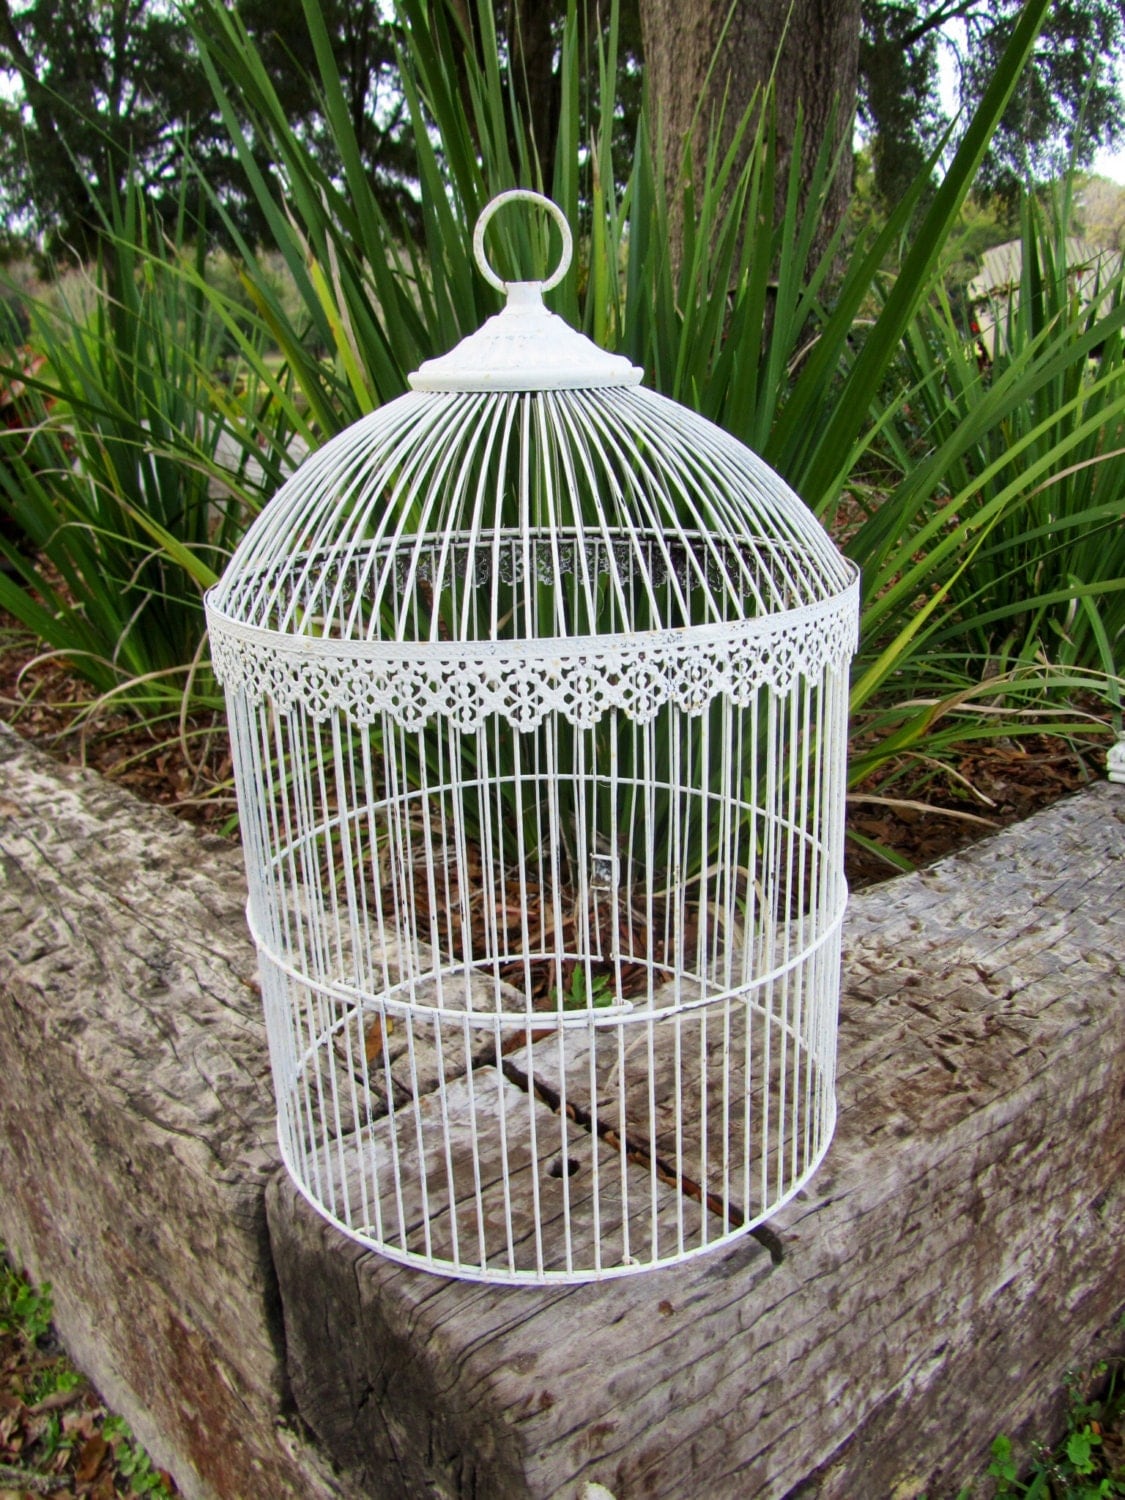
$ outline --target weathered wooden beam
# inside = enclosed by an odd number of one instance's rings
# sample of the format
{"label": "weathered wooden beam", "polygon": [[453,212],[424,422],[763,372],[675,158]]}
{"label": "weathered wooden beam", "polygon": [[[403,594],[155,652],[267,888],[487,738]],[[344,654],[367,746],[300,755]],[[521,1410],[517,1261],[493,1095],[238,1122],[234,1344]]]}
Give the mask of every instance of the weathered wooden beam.
{"label": "weathered wooden beam", "polygon": [[[618,1496],[840,1496],[944,1494],[980,1464],[992,1434],[1049,1413],[1060,1369],[1097,1351],[1123,1300],[1125,1123],[1122,861],[1122,791],[1102,785],[931,871],[857,896],[849,916],[838,1139],[809,1193],[770,1224],[775,1234],[681,1268],[601,1286],[539,1292],[458,1284],[395,1267],[344,1239],[317,1217],[278,1172],[264,1041],[242,913],[240,857],[92,777],[64,770],[0,731],[0,1231],[37,1276],[53,1279],[63,1336],[190,1496],[272,1500],[287,1496],[575,1496],[594,1478]],[[261,1192],[269,1178],[272,1250],[281,1274],[289,1366],[300,1408],[345,1468],[340,1478],[286,1424],[285,1354]]]}
{"label": "weathered wooden beam", "polygon": [[91,774],[64,769],[0,727],[0,1235],[37,1278],[53,1282],[57,1324],[75,1358],[192,1500],[314,1500],[342,1493],[326,1465],[290,1424],[278,1302],[264,1219],[263,1188],[278,1159],[253,954],[244,923],[245,884],[239,852],[220,840],[205,838]]}
{"label": "weathered wooden beam", "polygon": [[1088,1358],[1111,1333],[1125,1297],[1125,863],[1125,797],[1102,785],[931,869],[855,897],[849,917],[840,1039],[840,1117],[835,1145],[810,1190],[770,1222],[771,1235],[677,1268],[607,1285],[537,1292],[456,1283],[398,1267],[346,1241],[316,1216],[284,1177],[272,1179],[267,1199],[294,1387],[301,1411],[362,1490],[376,1496],[570,1497],[593,1479],[622,1500],[643,1497],[911,1496],[949,1493],[983,1466],[994,1433],[1048,1419],[1062,1368]]}

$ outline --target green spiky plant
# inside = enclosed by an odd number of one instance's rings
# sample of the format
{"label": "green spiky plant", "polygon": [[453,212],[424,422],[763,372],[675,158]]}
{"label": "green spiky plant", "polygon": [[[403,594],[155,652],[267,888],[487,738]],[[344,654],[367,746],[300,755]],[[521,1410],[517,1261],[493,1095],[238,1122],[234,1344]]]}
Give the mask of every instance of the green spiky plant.
{"label": "green spiky plant", "polygon": [[[969,519],[952,526],[981,437],[1004,447],[1013,423],[1026,425],[1062,360],[1073,360],[1073,330],[1054,325],[1029,359],[972,405],[929,433],[922,456],[898,464],[918,399],[942,386],[903,364],[902,347],[927,339],[941,307],[940,255],[1045,9],[1026,7],[1005,59],[891,278],[882,269],[919,210],[929,178],[921,177],[880,233],[858,247],[838,277],[839,238],[810,266],[818,209],[836,163],[822,153],[804,199],[794,170],[780,222],[772,216],[776,167],[768,110],[750,111],[726,156],[712,152],[687,190],[687,233],[678,272],[669,261],[668,208],[643,111],[624,192],[617,193],[611,121],[616,63],[614,17],[598,45],[596,78],[584,80],[577,63],[577,15],[572,5],[562,39],[563,107],[554,183],[542,184],[497,58],[490,5],[474,8],[482,46],[466,46],[452,7],[401,3],[403,85],[413,110],[425,210],[423,245],[415,247],[378,207],[361,170],[316,0],[305,0],[311,39],[344,166],[341,182],[332,182],[300,147],[237,19],[216,3],[197,7],[205,61],[249,170],[251,137],[240,134],[235,99],[281,165],[287,204],[274,206],[274,228],[332,360],[312,362],[266,295],[259,300],[262,319],[290,356],[294,378],[324,434],[401,392],[407,371],[474,329],[498,304],[473,269],[469,251],[471,223],[490,194],[521,182],[545,187],[577,223],[580,203],[591,230],[583,251],[585,279],[571,278],[553,295],[556,309],[600,342],[627,352],[659,390],[698,409],[761,451],[819,513],[829,518],[877,462],[888,491],[848,547],[864,569],[864,645],[854,695],[867,732],[856,778],[896,759],[910,743],[941,730],[991,733],[1044,701],[1044,665],[990,672],[990,707],[1005,696],[1012,713],[965,719],[986,675],[975,649],[974,567],[985,566],[984,529],[1016,528],[1035,485],[1072,462],[1091,432],[1092,408],[1062,405],[1050,432],[1040,434]],[[493,254],[510,266],[542,266],[547,252],[518,215],[497,220]],[[1114,377],[1100,388],[1101,422],[1116,421],[1121,393]],[[965,359],[966,337],[950,327],[940,360]],[[1072,587],[1044,571],[1028,602]],[[1056,698],[1088,683],[1078,672],[1054,673]],[[1117,310],[1099,313],[1089,344],[1113,334]],[[253,250],[246,245],[247,279],[255,283]],[[593,121],[588,142],[578,137],[582,118]],[[274,185],[259,180],[263,201],[273,201]],[[583,85],[595,102],[582,108]]]}
{"label": "green spiky plant", "polygon": [[[44,363],[22,379],[17,413],[0,433],[0,495],[10,526],[1,541],[0,605],[98,689],[151,721],[180,717],[185,691],[196,705],[217,706],[219,700],[203,654],[202,591],[217,576],[249,517],[287,472],[285,416],[230,354],[226,328],[198,286],[204,267],[202,240],[189,247],[186,217],[168,229],[154,225],[139,188],[107,205],[104,249],[73,307],[64,293],[31,304],[31,346]],[[20,380],[20,363],[10,354],[0,370],[0,381]]]}
{"label": "green spiky plant", "polygon": [[1050,222],[1031,198],[1025,203],[1021,285],[993,309],[997,321],[992,353],[958,321],[942,289],[922,307],[906,332],[900,364],[900,396],[879,439],[892,479],[848,547],[865,568],[865,668],[852,687],[855,728],[870,737],[853,759],[853,777],[919,755],[928,761],[967,740],[1050,728],[1057,736],[1083,732],[1090,724],[1073,706],[1099,695],[1120,723],[1120,677],[1125,646],[1125,534],[1120,497],[1125,480],[1125,351],[1122,271],[1083,281],[1067,264],[1068,202]]}
{"label": "green spiky plant", "polygon": [[[838,275],[839,239],[810,264],[815,225],[834,163],[824,151],[807,185],[791,173],[781,220],[772,215],[777,169],[768,108],[749,110],[727,155],[712,153],[686,189],[686,237],[678,269],[669,262],[668,208],[644,111],[626,174],[614,156],[616,10],[593,46],[594,70],[581,67],[577,6],[570,6],[560,41],[563,102],[554,181],[544,185],[499,56],[490,4],[471,7],[481,46],[466,45],[458,6],[402,0],[397,9],[402,86],[412,115],[422,200],[422,240],[380,208],[361,162],[319,4],[303,0],[313,58],[341,168],[331,176],[294,133],[236,12],[213,0],[192,7],[202,59],[301,309],[295,315],[253,246],[241,242],[241,305],[209,283],[201,263],[178,258],[174,268],[131,222],[111,225],[115,265],[133,267],[120,299],[145,278],[185,286],[241,360],[253,398],[236,399],[214,385],[201,350],[186,382],[197,410],[219,411],[246,452],[265,425],[267,486],[285,471],[274,435],[317,443],[405,388],[405,374],[479,325],[498,304],[471,264],[470,227],[492,193],[521,183],[545,187],[575,223],[586,223],[582,277],[568,277],[553,303],[569,321],[646,367],[648,381],[752,443],[826,519],[878,481],[879,500],[847,546],[864,570],[863,644],[853,699],[864,736],[855,776],[893,764],[919,742],[940,753],[968,734],[998,732],[1031,710],[1068,708],[1076,686],[1106,684],[1119,649],[1102,601],[1120,586],[1120,566],[1109,549],[1090,548],[1088,576],[1052,570],[1060,549],[1045,545],[1022,615],[1078,597],[1053,657],[981,658],[981,632],[999,605],[979,580],[1005,566],[995,548],[1053,476],[1088,458],[1089,481],[1114,451],[1103,437],[1121,417],[1121,394],[1104,353],[1094,409],[1083,390],[1058,407],[1049,425],[1034,419],[1059,371],[1075,361],[1073,329],[1048,319],[1032,346],[968,406],[931,421],[916,452],[918,406],[940,401],[966,341],[947,317],[939,345],[941,253],[1048,5],[1027,4],[988,91],[924,212],[931,165],[880,232],[859,243]],[[186,636],[169,623],[167,659],[186,663],[202,641],[198,589],[216,570],[261,490],[234,475],[230,524],[180,535],[181,518],[202,514],[197,503],[150,514],[148,497],[128,491],[119,465],[103,498],[122,488],[119,527],[98,510],[95,527],[124,536],[162,570],[158,586],[141,586],[154,623],[157,599],[175,596],[192,622]],[[95,600],[105,625],[90,649],[82,610],[66,621],[62,601],[34,619],[74,655],[111,664],[113,680],[151,673],[152,664],[125,660],[141,636],[132,617]],[[212,465],[197,443],[152,438],[140,379],[125,377],[110,401],[86,392],[91,434],[130,411],[132,454],[170,453],[200,472]],[[533,274],[551,252],[545,236],[521,215],[498,218],[490,245],[502,272]],[[1121,312],[1100,309],[1080,337],[1113,350]],[[11,506],[47,491],[38,459],[8,488]],[[973,488],[981,445],[1003,455],[984,492]],[[1077,633],[1101,651],[1098,675],[1074,645],[1076,608],[1089,623]],[[65,408],[73,399],[55,374],[41,384]],[[277,173],[264,177],[252,146],[265,142]],[[897,275],[883,270],[905,238]],[[1077,538],[1086,520],[1078,502],[1071,528]],[[931,369],[908,365],[925,348]]]}

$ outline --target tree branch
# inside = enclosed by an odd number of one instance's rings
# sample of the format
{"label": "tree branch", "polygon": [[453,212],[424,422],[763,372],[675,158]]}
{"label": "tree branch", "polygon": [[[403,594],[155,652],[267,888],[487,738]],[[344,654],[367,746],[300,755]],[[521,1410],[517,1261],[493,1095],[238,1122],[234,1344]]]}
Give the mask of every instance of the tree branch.
{"label": "tree branch", "polygon": [[21,1468],[0,1464],[0,1485],[10,1488],[39,1495],[51,1495],[56,1494],[67,1485],[66,1475],[46,1475]]}
{"label": "tree branch", "polygon": [[913,46],[925,37],[940,29],[953,20],[960,19],[968,22],[979,18],[981,6],[970,0],[946,0],[920,19],[918,25],[906,33],[900,40],[901,44],[908,47]]}

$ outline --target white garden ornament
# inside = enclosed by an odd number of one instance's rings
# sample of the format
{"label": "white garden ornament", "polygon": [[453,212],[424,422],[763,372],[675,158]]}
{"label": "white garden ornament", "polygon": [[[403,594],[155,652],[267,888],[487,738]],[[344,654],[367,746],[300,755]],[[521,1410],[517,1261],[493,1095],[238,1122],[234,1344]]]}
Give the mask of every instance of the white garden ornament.
{"label": "white garden ornament", "polygon": [[[476,333],[411,376],[412,392],[363,418],[308,459],[256,520],[206,604],[214,662],[225,688],[284,1159],[311,1204],[350,1236],[398,1261],[456,1276],[522,1284],[607,1278],[681,1261],[743,1236],[802,1188],[824,1155],[833,1129],[836,1016],[845,889],[842,860],[848,667],[857,635],[858,578],[801,501],[757,456],[706,420],[640,386],[642,371],[601,350],[544,309],[541,293],[565,273],[571,236],[555,205],[523,191],[493,200],[476,227],[477,262],[509,302]],[[533,199],[560,221],[564,255],[550,282],[499,283],[483,254],[486,221],[509,198]]]}

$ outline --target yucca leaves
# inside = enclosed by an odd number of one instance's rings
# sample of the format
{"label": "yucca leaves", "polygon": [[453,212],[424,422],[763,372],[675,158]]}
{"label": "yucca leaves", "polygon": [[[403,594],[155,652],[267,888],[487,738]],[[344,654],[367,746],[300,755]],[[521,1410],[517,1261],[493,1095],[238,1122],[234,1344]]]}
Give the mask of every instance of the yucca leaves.
{"label": "yucca leaves", "polygon": [[[238,399],[240,422],[226,419],[235,397],[223,380],[240,378],[229,366],[223,325],[205,293],[201,246],[187,258],[155,234],[139,189],[107,205],[106,250],[91,276],[90,311],[47,303],[32,306],[32,342],[47,363],[37,377],[25,378],[17,418],[0,433],[0,490],[6,510],[31,546],[0,541],[7,572],[0,575],[0,604],[51,648],[64,653],[103,692],[144,680],[143,702],[150,705],[157,679],[168,699],[177,696],[202,638],[201,591],[221,571],[256,499],[282,475],[288,431],[247,386]],[[19,365],[0,369],[4,384],[22,377]],[[196,684],[215,698],[203,675]]]}
{"label": "yucca leaves", "polygon": [[[559,41],[563,99],[553,181],[545,185],[500,54],[489,1],[398,0],[400,76],[416,143],[422,235],[416,240],[382,208],[363,167],[318,0],[303,0],[312,58],[340,168],[329,174],[291,129],[270,78],[235,12],[218,0],[200,0],[191,9],[204,65],[249,184],[294,284],[301,311],[290,312],[258,256],[227,219],[254,311],[249,317],[209,281],[203,264],[154,244],[132,199],[113,229],[116,281],[94,327],[55,325],[41,337],[60,342],[40,413],[5,472],[8,505],[38,545],[52,544],[67,592],[123,537],[142,593],[119,555],[111,574],[129,583],[71,613],[19,556],[12,563],[41,598],[0,580],[0,603],[20,593],[27,625],[112,664],[107,680],[146,668],[136,621],[146,618],[147,666],[190,659],[199,642],[198,585],[219,567],[250,509],[283,478],[290,436],[315,444],[403,390],[409,372],[477,327],[500,303],[472,265],[471,226],[489,196],[515,184],[545,187],[579,232],[579,266],[549,298],[567,319],[645,368],[647,383],[702,412],[763,453],[821,516],[867,508],[847,544],[864,573],[863,643],[855,674],[859,776],[921,746],[940,756],[966,734],[989,731],[1096,685],[1111,699],[1125,631],[1125,582],[1120,497],[1125,491],[1125,314],[1119,287],[1085,308],[1070,294],[1062,237],[1029,206],[1025,221],[1024,280],[1000,357],[985,371],[940,282],[941,253],[1049,3],[1026,4],[992,83],[932,195],[933,161],[883,227],[842,256],[840,236],[813,262],[814,231],[837,163],[825,146],[807,183],[791,170],[780,217],[774,217],[776,165],[768,95],[745,114],[728,149],[712,148],[687,192],[681,260],[670,262],[669,208],[645,110],[628,163],[615,159],[616,4],[584,43],[572,2]],[[489,227],[489,253],[504,276],[543,274],[555,243],[534,216],[509,210]],[[234,352],[248,386],[240,395],[215,380],[208,338]],[[162,351],[150,326],[142,357],[138,331],[163,299],[166,325],[198,331]],[[86,489],[75,480],[60,413],[89,443]],[[230,474],[214,461],[213,433],[261,466]],[[222,488],[222,509],[200,528],[199,485]]]}

